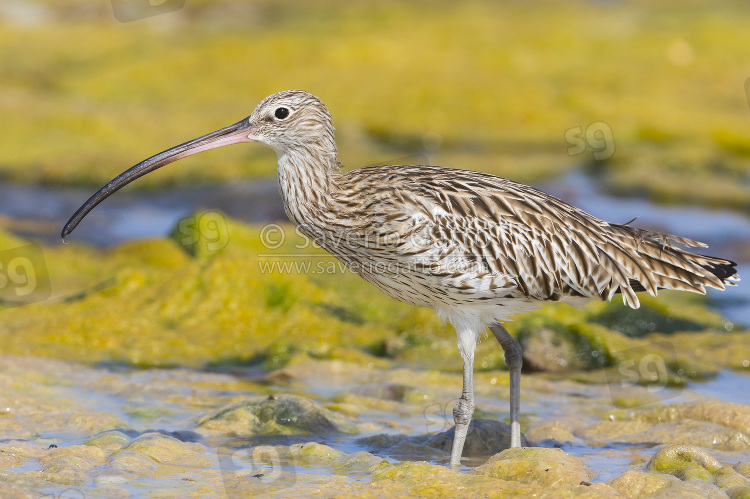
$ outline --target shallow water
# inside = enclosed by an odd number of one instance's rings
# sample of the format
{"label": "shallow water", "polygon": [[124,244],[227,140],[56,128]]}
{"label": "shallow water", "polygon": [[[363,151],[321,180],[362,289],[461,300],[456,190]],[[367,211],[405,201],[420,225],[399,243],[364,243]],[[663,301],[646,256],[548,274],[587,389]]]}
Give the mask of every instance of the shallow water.
{"label": "shallow water", "polygon": [[[402,446],[399,452],[379,451],[361,440],[372,435],[387,434],[406,439],[443,430],[451,424],[450,408],[460,385],[460,375],[442,376],[423,386],[427,399],[424,403],[368,400],[373,406],[356,406],[358,435],[331,433],[245,437],[217,434],[207,435],[196,424],[199,417],[232,400],[293,392],[328,405],[336,394],[347,393],[368,379],[376,385],[407,379],[430,379],[418,371],[357,366],[336,361],[320,361],[285,369],[284,383],[275,383],[273,373],[260,378],[253,372],[232,374],[179,369],[153,369],[138,371],[97,367],[91,368],[56,360],[4,356],[0,360],[7,409],[0,432],[0,446],[24,445],[44,449],[53,444],[62,449],[82,444],[101,434],[96,429],[96,421],[111,419],[130,440],[155,431],[195,446],[184,464],[140,471],[117,468],[112,457],[87,471],[83,481],[36,490],[53,494],[74,490],[86,497],[128,495],[173,497],[196,492],[201,487],[220,494],[236,476],[261,475],[268,482],[280,476],[287,477],[271,495],[284,497],[291,476],[295,487],[337,475],[344,483],[367,483],[372,476],[364,470],[333,469],[325,464],[288,462],[269,447],[265,457],[256,453],[257,445],[288,445],[316,441],[347,453],[370,452],[393,463],[426,459],[417,448],[412,455]],[[529,428],[554,419],[561,424],[596,425],[611,412],[610,418],[622,418],[622,409],[612,405],[608,385],[584,384],[566,380],[546,379],[542,376],[524,376],[522,409]],[[596,445],[586,436],[556,444],[569,454],[580,458],[595,474],[591,482],[604,482],[622,474],[637,460],[648,460],[659,447],[653,442],[628,443],[615,440]],[[726,371],[707,383],[692,383],[682,390],[669,389],[663,396],[672,405],[714,398],[748,404],[750,400],[750,375]],[[492,382],[508,375],[498,371],[477,377],[477,405],[483,417],[502,420],[508,417],[507,390]],[[22,477],[45,475],[44,457],[27,459],[6,470]],[[750,460],[750,447],[738,452],[714,451],[715,458],[731,463]],[[76,421],[91,413],[98,415],[90,424],[64,425],[72,415]],[[448,455],[435,449],[436,456],[426,460],[444,467]],[[487,459],[467,457],[465,472]],[[24,432],[12,431],[15,422],[23,423]],[[630,410],[649,410],[648,404]],[[190,460],[206,463],[190,466]]]}

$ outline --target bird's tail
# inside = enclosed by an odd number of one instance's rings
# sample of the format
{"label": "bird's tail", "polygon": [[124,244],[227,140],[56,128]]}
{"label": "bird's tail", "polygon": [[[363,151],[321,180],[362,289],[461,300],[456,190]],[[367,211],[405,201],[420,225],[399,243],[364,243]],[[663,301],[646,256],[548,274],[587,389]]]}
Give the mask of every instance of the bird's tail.
{"label": "bird's tail", "polygon": [[722,290],[740,280],[736,267],[736,263],[725,259],[690,252],[679,247],[707,247],[704,243],[689,239],[662,233],[631,227],[627,225],[609,224],[622,252],[617,259],[621,269],[628,273],[626,282],[622,270],[619,279],[619,288],[616,292],[622,293],[625,303],[634,308],[638,308],[639,302],[635,292],[646,291],[654,297],[659,289],[669,289],[690,291],[705,294],[707,286]]}

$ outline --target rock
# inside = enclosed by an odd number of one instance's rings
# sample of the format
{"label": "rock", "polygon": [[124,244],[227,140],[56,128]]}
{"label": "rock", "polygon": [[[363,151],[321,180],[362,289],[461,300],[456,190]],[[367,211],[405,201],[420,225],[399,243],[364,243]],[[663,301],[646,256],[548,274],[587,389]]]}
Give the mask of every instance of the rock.
{"label": "rock", "polygon": [[409,461],[392,464],[384,461],[372,471],[372,482],[375,487],[379,487],[387,483],[394,484],[390,487],[384,487],[382,498],[392,495],[387,490],[405,486],[409,489],[402,492],[397,496],[406,497],[448,497],[452,498],[503,497],[510,495],[528,496],[539,491],[538,487],[520,483],[515,483],[482,475],[459,473],[442,466],[437,466],[422,462],[415,462]]}
{"label": "rock", "polygon": [[614,439],[621,440],[627,435],[635,434],[646,431],[654,425],[648,423],[636,420],[635,421],[605,420],[578,429],[577,434],[593,445],[605,445]]}
{"label": "rock", "polygon": [[590,482],[594,475],[592,471],[579,459],[569,455],[560,449],[555,449],[531,447],[510,448],[494,456],[486,463],[472,471],[472,474],[479,474],[516,482],[531,484],[546,488],[556,488],[566,486],[577,486],[584,482]]}
{"label": "rock", "polygon": [[579,440],[573,433],[574,429],[573,425],[568,422],[555,420],[545,422],[541,424],[534,426],[525,434],[527,438],[535,442],[540,442],[544,441],[564,443]]}
{"label": "rock", "polygon": [[743,461],[745,462],[740,462],[734,465],[734,470],[741,474],[743,476],[747,478],[750,478],[750,461]]}
{"label": "rock", "polygon": [[634,443],[647,442],[677,444],[686,443],[702,447],[728,451],[741,451],[750,449],[750,435],[719,425],[707,422],[693,421],[683,421],[678,423],[659,424],[639,434],[630,436],[621,441]]}
{"label": "rock", "polygon": [[646,466],[647,470],[652,472],[669,474],[684,480],[701,480],[711,482],[715,481],[711,473],[722,467],[720,463],[703,449],[690,445],[672,445],[663,447],[656,452]]}
{"label": "rock", "polygon": [[[448,458],[451,450],[455,432],[455,426],[447,430],[437,434],[411,436],[397,435],[376,435],[357,440],[359,444],[365,446],[370,450],[386,454],[397,459],[408,460],[422,459],[437,460]],[[477,418],[473,418],[470,424],[463,451],[463,457],[470,457],[487,458],[510,447],[510,426],[502,422]],[[522,434],[522,445],[531,446],[529,442]]]}
{"label": "rock", "polygon": [[86,485],[89,480],[87,472],[92,469],[105,464],[105,453],[99,448],[81,445],[50,449],[48,454],[40,459],[43,477],[50,481],[67,485]]}
{"label": "rock", "polygon": [[433,436],[383,435],[374,435],[374,436],[361,439],[358,440],[358,444],[365,446],[369,450],[380,454],[384,454],[399,460],[434,460],[447,459],[449,453],[442,449],[438,449],[427,445],[427,440]]}
{"label": "rock", "polygon": [[627,413],[630,419],[622,420],[601,421],[584,427],[576,427],[576,434],[592,445],[602,445],[615,439],[620,442],[630,443],[673,444],[690,444],[707,448],[726,451],[747,451],[750,447],[750,435],[744,430],[750,426],[750,407],[729,403],[710,401],[678,404]]}
{"label": "rock", "polygon": [[728,495],[730,499],[750,499],[750,487],[744,486],[738,486],[725,490],[726,494]]}
{"label": "rock", "polygon": [[722,490],[715,486],[699,480],[683,481],[671,475],[658,474],[636,471],[628,471],[606,483],[612,487],[622,496],[630,499],[644,497],[664,499],[672,498],[689,499],[714,499],[726,498],[726,494]]}
{"label": "rock", "polygon": [[199,420],[198,425],[200,429],[235,436],[245,436],[287,434],[326,433],[336,432],[357,433],[355,425],[346,418],[327,409],[315,402],[303,397],[287,395],[273,397],[267,397],[244,400],[223,407]]}
{"label": "rock", "polygon": [[656,422],[661,423],[686,420],[685,419],[710,422],[740,431],[746,434],[750,434],[750,406],[741,404],[718,401],[703,401],[701,402],[685,403],[659,407],[640,415],[639,419],[650,422]]}
{"label": "rock", "polygon": [[[473,418],[470,424],[464,446],[463,455],[481,457],[493,455],[510,448],[510,426],[503,422],[478,418]],[[447,430],[431,437],[423,443],[428,446],[450,453],[455,433],[455,425]],[[531,445],[522,433],[521,438],[521,445],[527,447]]]}
{"label": "rock", "polygon": [[138,452],[128,451],[120,451],[112,455],[109,460],[109,468],[133,474],[155,470],[158,466],[158,463],[146,455]]}
{"label": "rock", "polygon": [[207,450],[204,445],[197,443],[183,442],[173,437],[159,433],[145,433],[134,440],[111,457],[111,462],[121,467],[128,467],[134,469],[149,469],[148,465],[152,465],[147,461],[133,454],[139,454],[151,459],[155,463],[165,465],[175,465],[202,468],[210,467],[213,463],[207,456]]}
{"label": "rock", "polygon": [[128,435],[121,431],[117,430],[107,430],[98,434],[86,443],[85,445],[101,448],[105,453],[110,454],[120,449],[129,443],[131,439]]}
{"label": "rock", "polygon": [[703,449],[690,445],[673,445],[660,448],[646,466],[648,471],[672,475],[684,481],[692,481],[699,480],[714,484],[721,489],[732,490],[732,494],[741,497],[745,490],[750,491],[750,480],[732,468],[723,466],[712,456]]}
{"label": "rock", "polygon": [[565,372],[581,369],[582,365],[576,358],[576,349],[574,343],[568,338],[549,328],[544,328],[534,331],[530,331],[522,337],[520,342],[523,350],[523,371],[534,372],[540,371],[553,372]]}

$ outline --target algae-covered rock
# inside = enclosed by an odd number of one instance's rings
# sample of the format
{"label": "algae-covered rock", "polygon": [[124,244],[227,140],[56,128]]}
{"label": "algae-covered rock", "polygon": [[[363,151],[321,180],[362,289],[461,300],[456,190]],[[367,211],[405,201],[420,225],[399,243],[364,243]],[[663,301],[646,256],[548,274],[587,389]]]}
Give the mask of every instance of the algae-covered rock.
{"label": "algae-covered rock", "polygon": [[577,434],[593,445],[605,445],[613,440],[622,440],[626,435],[638,434],[649,429],[653,426],[648,423],[640,421],[632,421],[604,420],[578,429]]}
{"label": "algae-covered rock", "polygon": [[111,460],[120,467],[130,467],[134,469],[147,469],[152,464],[139,457],[132,456],[135,454],[139,454],[148,458],[154,463],[165,465],[174,465],[194,467],[208,467],[212,465],[212,461],[206,456],[206,447],[199,443],[183,442],[171,436],[160,433],[145,433],[111,456]]}
{"label": "algae-covered rock", "polygon": [[[509,494],[518,494],[530,495],[540,490],[536,486],[513,482],[482,475],[459,473],[442,466],[431,465],[424,462],[403,462],[395,464],[384,462],[374,468],[371,476],[373,484],[377,485],[385,481],[392,482],[401,486],[405,485],[409,487],[409,497],[505,497]],[[384,496],[388,496],[386,487]]]}
{"label": "algae-covered rock", "polygon": [[551,329],[545,327],[524,334],[521,341],[523,353],[523,367],[525,371],[533,372],[537,371],[556,372],[565,372],[584,368],[583,364],[576,355],[576,346],[570,338]]}
{"label": "algae-covered rock", "polygon": [[670,474],[683,480],[700,480],[713,482],[712,472],[721,468],[721,464],[703,449],[690,445],[673,445],[664,447],[658,450],[647,464],[647,469],[654,472]]}
{"label": "algae-covered rock", "polygon": [[574,427],[570,422],[557,420],[547,421],[532,427],[524,436],[534,442],[551,441],[562,443],[575,441],[576,439],[573,433]]}
{"label": "algae-covered rock", "polygon": [[710,422],[740,431],[746,434],[750,434],[750,406],[741,404],[719,401],[700,401],[702,402],[685,403],[659,407],[645,413],[640,416],[643,421],[660,422],[681,421],[686,419]]}
{"label": "algae-covered rock", "polygon": [[702,401],[664,406],[634,412],[622,413],[628,419],[606,420],[576,428],[576,434],[592,445],[603,445],[614,440],[619,442],[639,444],[690,444],[707,448],[728,451],[747,451],[750,447],[750,434],[744,430],[750,425],[750,407],[742,405],[717,401]]}
{"label": "algae-covered rock", "polygon": [[614,488],[619,494],[628,499],[644,497],[666,499],[672,498],[699,499],[713,499],[726,498],[726,494],[719,488],[709,483],[697,480],[683,481],[673,476],[661,474],[656,474],[631,470],[618,477],[608,481],[607,484]]}
{"label": "algae-covered rock", "polygon": [[84,444],[87,445],[97,447],[105,451],[105,453],[111,454],[113,452],[120,449],[129,443],[131,439],[128,435],[121,431],[117,430],[109,430],[107,431],[101,432]]}
{"label": "algae-covered rock", "polygon": [[348,419],[325,408],[313,401],[299,396],[285,395],[244,400],[230,404],[198,420],[199,429],[235,436],[286,434],[325,433],[335,432],[356,433],[356,426]]}
{"label": "algae-covered rock", "polygon": [[333,473],[367,473],[375,466],[380,463],[383,459],[363,451],[350,454],[316,442],[308,442],[286,446],[282,445],[272,446],[257,446],[245,449],[245,453],[254,459],[262,461],[274,461],[291,464],[296,466],[300,465],[305,466],[313,464],[327,466]]}
{"label": "algae-covered rock", "polygon": [[96,467],[103,465],[105,461],[105,453],[99,448],[82,445],[76,445],[68,447],[49,449],[48,454],[40,459],[44,478],[53,482],[69,485],[84,485],[88,483],[88,476],[87,472]]}
{"label": "algae-covered rock", "polygon": [[610,365],[611,356],[606,338],[615,334],[603,328],[580,323],[567,324],[558,320],[542,315],[530,315],[520,319],[517,334],[523,353],[523,367],[525,371],[540,371],[563,372],[586,369],[595,369]]}
{"label": "algae-covered rock", "polygon": [[693,445],[727,451],[740,451],[750,449],[750,436],[742,432],[720,425],[708,422],[686,420],[678,423],[670,423],[658,424],[639,434],[629,436],[621,441],[634,443],[645,442],[681,444],[686,443]]}
{"label": "algae-covered rock", "polygon": [[725,490],[727,496],[731,499],[750,499],[750,487],[746,486],[736,486]]}
{"label": "algae-covered rock", "polygon": [[537,485],[543,487],[577,486],[584,482],[589,482],[595,474],[579,459],[569,455],[560,449],[520,447],[508,449],[494,456],[485,464],[475,469],[472,473],[484,475],[511,481]]}
{"label": "algae-covered rock", "polygon": [[652,472],[672,475],[684,481],[701,481],[713,484],[722,489],[731,490],[733,495],[741,496],[746,488],[750,489],[750,480],[732,468],[724,466],[706,451],[698,447],[690,445],[674,445],[664,447],[658,450],[647,464],[646,469]]}
{"label": "algae-covered rock", "polygon": [[146,472],[154,470],[158,467],[158,463],[148,456],[139,452],[129,451],[121,451],[112,455],[109,460],[109,468],[111,469],[133,474]]}
{"label": "algae-covered rock", "polygon": [[750,461],[745,461],[735,464],[733,468],[739,473],[743,476],[747,478],[750,478]]}

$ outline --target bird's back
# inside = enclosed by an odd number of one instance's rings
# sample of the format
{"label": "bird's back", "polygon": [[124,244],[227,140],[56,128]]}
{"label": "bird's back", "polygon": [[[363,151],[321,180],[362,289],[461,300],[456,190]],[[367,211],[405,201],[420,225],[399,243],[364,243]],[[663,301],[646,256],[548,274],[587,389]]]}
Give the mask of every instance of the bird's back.
{"label": "bird's back", "polygon": [[374,166],[353,171],[337,177],[325,223],[330,232],[322,246],[349,264],[353,270],[398,300],[422,306],[475,304],[506,305],[510,300],[532,302],[577,299],[608,299],[621,292],[626,303],[635,308],[640,304],[635,292],[644,290],[653,295],[662,288],[705,292],[706,286],[722,289],[738,278],[732,261],[690,253],[676,246],[705,246],[697,241],[606,222],[532,187],[484,173],[427,166]]}

